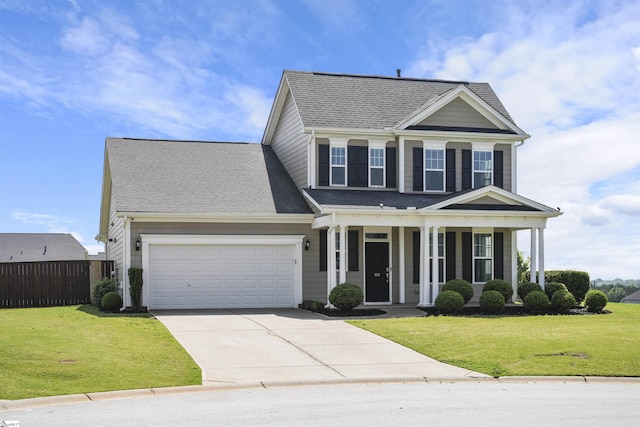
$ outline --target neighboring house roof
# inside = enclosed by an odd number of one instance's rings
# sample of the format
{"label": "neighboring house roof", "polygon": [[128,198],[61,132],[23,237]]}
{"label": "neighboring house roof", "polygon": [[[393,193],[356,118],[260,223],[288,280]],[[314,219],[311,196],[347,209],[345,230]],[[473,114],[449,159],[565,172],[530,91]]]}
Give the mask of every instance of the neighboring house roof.
{"label": "neighboring house roof", "polygon": [[638,290],[628,295],[621,300],[621,302],[626,303],[635,303],[640,304],[640,290]]}
{"label": "neighboring house roof", "polygon": [[87,259],[87,254],[86,250],[71,234],[37,233],[0,233],[0,262],[25,262],[48,261],[81,260]]}
{"label": "neighboring house roof", "polygon": [[[112,197],[116,212],[126,213],[231,215],[308,214],[312,212],[271,148],[260,144],[155,140],[143,140],[123,138],[106,138],[106,163],[108,163],[108,174],[111,178],[111,194],[103,194],[103,205],[107,197]],[[107,220],[103,216],[101,223]]]}
{"label": "neighboring house roof", "polygon": [[395,128],[417,113],[435,104],[449,93],[462,86],[468,89],[502,116],[515,127],[515,123],[489,84],[481,83],[391,77],[292,71],[284,70],[283,79],[287,82],[303,123],[304,127],[331,128],[386,129]]}

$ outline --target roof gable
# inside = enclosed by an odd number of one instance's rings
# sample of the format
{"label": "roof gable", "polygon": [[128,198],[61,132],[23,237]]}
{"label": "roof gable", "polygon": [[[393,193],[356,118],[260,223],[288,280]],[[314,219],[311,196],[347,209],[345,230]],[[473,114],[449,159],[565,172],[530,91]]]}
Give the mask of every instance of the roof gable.
{"label": "roof gable", "polygon": [[262,140],[262,144],[269,144],[287,96],[290,92],[305,129],[401,130],[412,125],[418,125],[429,116],[457,98],[461,99],[497,128],[525,135],[516,125],[488,83],[479,83],[373,76],[290,71],[284,70]]}
{"label": "roof gable", "polygon": [[438,210],[442,209],[455,210],[502,210],[506,208],[510,210],[517,210],[538,211],[547,213],[562,214],[557,210],[534,201],[492,185],[481,187],[481,188],[464,191],[432,205],[422,208],[425,210]]}

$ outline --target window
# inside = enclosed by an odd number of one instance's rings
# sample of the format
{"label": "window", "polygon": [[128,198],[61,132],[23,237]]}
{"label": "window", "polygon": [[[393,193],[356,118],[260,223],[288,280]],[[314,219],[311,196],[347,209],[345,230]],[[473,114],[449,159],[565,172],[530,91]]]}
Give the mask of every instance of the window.
{"label": "window", "polygon": [[[444,256],[445,252],[444,239],[444,233],[438,233],[438,282],[443,283],[444,281],[444,263],[445,261]],[[433,234],[429,232],[429,258],[430,266],[432,265],[433,255]],[[433,273],[434,272],[430,271],[431,279],[433,278]]]}
{"label": "window", "polygon": [[[359,271],[359,230],[347,230],[347,271]],[[327,249],[328,243],[328,235],[327,230],[319,230],[319,266],[320,271],[327,271],[327,265],[328,253]],[[339,243],[340,241],[339,232],[336,232],[336,266],[339,271]]]}
{"label": "window", "polygon": [[492,260],[493,256],[492,241],[492,234],[476,233],[474,236],[473,252],[474,268],[474,283],[484,283],[492,279]]}
{"label": "window", "polygon": [[330,185],[346,185],[346,147],[340,146],[331,146],[331,180]]}
{"label": "window", "polygon": [[493,168],[492,163],[492,151],[473,151],[473,188],[478,188],[492,184],[492,172]]}
{"label": "window", "polygon": [[385,155],[385,148],[369,148],[369,180],[370,186],[381,187],[385,186],[384,177]]}
{"label": "window", "polygon": [[425,183],[424,187],[425,191],[444,191],[444,149],[433,149],[428,148],[424,150],[425,159],[424,160],[424,175]]}

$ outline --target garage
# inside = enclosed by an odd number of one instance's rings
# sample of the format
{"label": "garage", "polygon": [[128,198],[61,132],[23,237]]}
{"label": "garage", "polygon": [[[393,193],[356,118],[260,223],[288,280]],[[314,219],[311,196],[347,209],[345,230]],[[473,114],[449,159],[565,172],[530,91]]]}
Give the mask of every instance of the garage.
{"label": "garage", "polygon": [[142,235],[144,284],[143,293],[149,309],[257,308],[296,307],[301,300],[301,264],[302,236],[200,236]]}

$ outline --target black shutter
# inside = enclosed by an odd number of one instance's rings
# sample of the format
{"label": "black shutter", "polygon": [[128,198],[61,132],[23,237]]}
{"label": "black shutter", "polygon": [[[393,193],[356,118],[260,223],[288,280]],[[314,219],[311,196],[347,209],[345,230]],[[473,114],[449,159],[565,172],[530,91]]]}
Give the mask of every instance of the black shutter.
{"label": "black shutter", "polygon": [[494,234],[494,278],[504,280],[504,233],[498,232]]}
{"label": "black shutter", "polygon": [[348,271],[359,271],[359,235],[358,230],[348,230]]}
{"label": "black shutter", "polygon": [[327,230],[319,230],[319,271],[327,271]]}
{"label": "black shutter", "polygon": [[472,151],[467,149],[462,149],[462,190],[464,190],[472,188]]}
{"label": "black shutter", "polygon": [[368,148],[359,146],[348,146],[347,149],[348,177],[348,186],[355,187],[368,187]]}
{"label": "black shutter", "polygon": [[329,150],[329,145],[323,144],[318,145],[319,154],[318,164],[319,172],[318,170],[319,178],[319,186],[328,186],[329,184],[330,155]]}
{"label": "black shutter", "polygon": [[386,188],[394,188],[397,186],[396,175],[396,147],[386,147],[386,157],[385,161],[386,171]]}
{"label": "black shutter", "polygon": [[456,179],[455,156],[455,149],[446,149],[446,192],[455,192],[456,184],[455,179]]}
{"label": "black shutter", "polygon": [[446,265],[446,275],[445,282],[456,278],[456,232],[446,232],[446,243],[445,241],[446,249],[445,259]]}
{"label": "black shutter", "polygon": [[494,151],[494,185],[500,188],[504,188],[504,178],[503,155],[503,151]]}
{"label": "black shutter", "polygon": [[423,157],[424,155],[422,147],[413,147],[413,191],[423,191],[424,172],[423,161],[424,163]]}
{"label": "black shutter", "polygon": [[473,261],[472,250],[473,252],[472,239],[472,232],[462,232],[462,273],[463,279],[471,283],[473,282],[473,269],[472,267]]}
{"label": "black shutter", "polygon": [[413,232],[413,283],[416,284],[420,283],[420,232]]}

